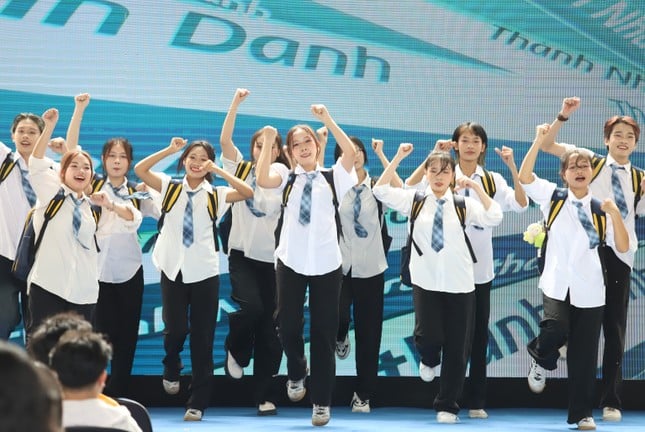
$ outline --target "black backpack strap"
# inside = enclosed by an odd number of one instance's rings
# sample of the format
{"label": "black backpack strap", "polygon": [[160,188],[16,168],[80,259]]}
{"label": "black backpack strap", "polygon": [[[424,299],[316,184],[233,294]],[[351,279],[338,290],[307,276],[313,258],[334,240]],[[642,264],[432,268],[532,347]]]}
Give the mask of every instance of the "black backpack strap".
{"label": "black backpack strap", "polygon": [[213,234],[216,252],[220,251],[219,250],[219,245],[217,231],[217,222],[216,224],[218,209],[218,194],[217,189],[213,186],[212,192],[208,192],[208,199],[207,206],[208,212],[212,222]]}
{"label": "black backpack strap", "polygon": [[601,208],[601,202],[593,197],[591,200],[591,209],[594,227],[595,227],[599,237],[601,245],[604,245],[606,240],[606,225],[607,223],[606,218],[606,214]]}
{"label": "black backpack strap", "polygon": [[558,188],[556,187],[552,194],[549,213],[547,218],[545,224],[547,235],[551,227],[554,220],[557,216],[563,207],[564,203],[568,196],[568,190],[564,188]]}
{"label": "black backpack strap", "polygon": [[[66,197],[64,189],[61,188],[54,197],[50,201],[45,211],[44,216],[44,221],[35,243],[34,246],[34,257],[37,252],[45,232],[47,226],[50,220],[57,214],[61,207]],[[33,212],[33,209],[30,211]]]}
{"label": "black backpack strap", "polygon": [[[135,192],[137,192],[136,188],[138,185],[136,182],[132,181],[128,181],[126,187],[127,185],[128,194],[131,195],[135,194]],[[135,198],[131,198],[131,201],[134,207],[138,210],[140,210],[141,206],[141,199]]]}
{"label": "black backpack strap", "polygon": [[467,234],[465,230],[466,228],[465,222],[466,216],[466,209],[465,198],[462,196],[457,194],[453,194],[453,200],[455,209],[461,225],[463,230],[464,236],[465,241],[470,253],[473,263],[477,263],[477,259],[474,250]]}
{"label": "black backpack strap", "polygon": [[9,152],[0,166],[0,184],[6,179],[13,169],[17,163],[17,159],[14,160],[12,152]]}
{"label": "black backpack strap", "polygon": [[253,165],[251,161],[241,161],[237,166],[234,176],[244,181],[249,175],[252,169]]}
{"label": "black backpack strap", "polygon": [[339,202],[337,198],[334,181],[333,174],[333,169],[326,171],[320,171],[320,172],[328,183],[331,189],[332,193],[332,201],[334,206],[336,226],[337,228],[337,237],[339,240],[342,235],[342,228],[340,216],[339,211]]}
{"label": "black backpack strap", "polygon": [[158,232],[160,232],[164,222],[165,214],[169,212],[173,207],[177,200],[182,190],[183,186],[182,181],[178,179],[171,179],[165,194],[162,201],[161,214],[157,224]]}
{"label": "black backpack strap", "polygon": [[296,175],[294,172],[290,172],[286,183],[284,188],[282,192],[282,200],[280,213],[274,234],[275,240],[275,247],[277,248],[279,244],[283,222],[284,214],[284,210],[287,204],[288,198],[291,192],[291,190],[295,181]]}
{"label": "black backpack strap", "polygon": [[593,171],[592,172],[592,178],[591,182],[593,182],[599,174],[605,164],[607,160],[606,157],[602,157],[602,156],[598,154],[594,154],[591,159]]}
{"label": "black backpack strap", "polygon": [[482,168],[484,175],[482,178],[482,184],[485,192],[492,198],[496,195],[496,186],[494,178],[492,173]]}
{"label": "black backpack strap", "polygon": [[632,189],[635,195],[634,198],[634,211],[636,211],[636,208],[642,196],[643,192],[641,185],[641,183],[645,175],[645,171],[642,170],[632,165],[631,169]]}
{"label": "black backpack strap", "polygon": [[407,246],[409,247],[413,245],[419,256],[423,256],[423,253],[416,243],[413,238],[414,225],[417,218],[425,202],[426,197],[421,191],[417,191],[414,196],[409,218],[410,224],[410,232],[408,237]]}

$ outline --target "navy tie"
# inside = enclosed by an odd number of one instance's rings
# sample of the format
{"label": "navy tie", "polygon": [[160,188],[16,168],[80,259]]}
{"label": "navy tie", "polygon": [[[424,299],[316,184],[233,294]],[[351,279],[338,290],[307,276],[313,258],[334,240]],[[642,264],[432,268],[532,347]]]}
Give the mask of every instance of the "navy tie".
{"label": "navy tie", "polygon": [[192,201],[193,197],[198,191],[190,192],[192,191],[187,191],[188,200],[186,205],[184,217],[183,222],[183,246],[188,247],[193,243],[194,239],[193,224],[193,205]]}
{"label": "navy tie", "polygon": [[[254,203],[254,198],[249,198],[245,200],[245,203],[250,212],[256,217],[262,217],[266,215],[265,213],[255,208]],[[253,175],[252,181],[250,186],[255,192],[256,183],[256,179],[254,175],[254,172],[250,173]]]}
{"label": "navy tie", "polygon": [[443,228],[443,206],[446,200],[442,198],[436,201],[437,205],[436,211],[434,217],[432,233],[432,238],[431,243],[432,249],[438,252],[442,249],[444,245]]}
{"label": "navy tie", "polygon": [[22,168],[18,167],[20,171],[21,175],[22,186],[26,197],[31,207],[35,206],[36,200],[36,195],[31,185],[27,176],[28,174],[28,170],[23,170]]}
{"label": "navy tie", "polygon": [[354,228],[356,235],[360,238],[367,238],[368,234],[365,228],[360,224],[359,219],[362,204],[360,196],[366,186],[362,185],[358,185],[353,187],[356,194],[353,205],[353,214]]}
{"label": "navy tie", "polygon": [[613,192],[616,204],[620,211],[622,218],[625,219],[628,213],[628,210],[624,194],[617,171],[620,170],[625,170],[624,166],[620,166],[615,164],[611,164],[610,166],[612,170],[612,176],[611,176]]}
{"label": "navy tie", "polygon": [[83,198],[77,199],[71,194],[69,196],[73,202],[74,205],[72,223],[73,233],[75,238],[84,249],[89,249],[81,242],[79,238],[79,233],[82,219],[81,218],[81,206],[83,202]]}
{"label": "navy tie", "polygon": [[589,238],[589,248],[592,249],[598,246],[600,242],[598,234],[594,226],[585,212],[583,208],[582,202],[574,201],[573,204],[577,207],[578,217]]}
{"label": "navy tie", "polygon": [[304,186],[300,205],[299,214],[299,221],[302,225],[306,225],[310,223],[311,212],[312,194],[313,179],[317,175],[317,171],[305,174],[306,178],[306,182]]}

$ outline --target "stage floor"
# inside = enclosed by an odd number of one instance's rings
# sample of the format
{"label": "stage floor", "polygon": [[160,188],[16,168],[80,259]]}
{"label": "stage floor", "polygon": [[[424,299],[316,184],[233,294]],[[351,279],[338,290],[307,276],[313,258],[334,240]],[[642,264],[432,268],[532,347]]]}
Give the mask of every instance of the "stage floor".
{"label": "stage floor", "polygon": [[[516,432],[522,429],[533,432],[547,432],[574,430],[576,426],[566,424],[566,410],[554,409],[497,408],[488,410],[489,418],[485,420],[469,419],[467,410],[462,410],[459,423],[455,425],[437,424],[434,411],[420,408],[373,408],[370,414],[352,413],[349,407],[341,407],[333,406],[331,413],[331,421],[321,430],[356,431],[360,432],[375,431],[417,431],[439,428],[455,432],[470,431],[493,430],[497,432]],[[278,415],[269,417],[258,417],[252,407],[233,408],[227,407],[211,407],[206,411],[202,422],[183,422],[184,409],[178,408],[149,408],[155,432],[230,431],[246,432],[251,431],[274,432],[307,430],[311,428],[311,409],[300,407],[279,407]],[[642,432],[645,428],[645,411],[624,411],[622,422],[612,423],[602,421],[600,409],[594,412],[598,431],[611,432]]]}

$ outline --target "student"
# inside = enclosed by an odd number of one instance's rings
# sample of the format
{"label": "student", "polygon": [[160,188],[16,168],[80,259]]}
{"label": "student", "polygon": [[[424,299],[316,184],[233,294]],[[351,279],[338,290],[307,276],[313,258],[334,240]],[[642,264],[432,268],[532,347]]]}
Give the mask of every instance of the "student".
{"label": "student", "polygon": [[[11,270],[22,231],[25,219],[30,209],[36,202],[28,171],[29,159],[38,138],[44,127],[44,123],[41,117],[31,113],[20,113],[14,117],[11,128],[11,138],[15,145],[15,152],[0,141],[0,201],[6,205],[0,205],[0,339],[7,340],[19,322],[22,314],[24,326],[28,321],[28,301],[26,295],[26,283],[20,281],[13,277]],[[15,164],[9,172],[9,164],[15,160]]]}
{"label": "student", "polygon": [[[227,210],[227,204],[253,197],[253,191],[247,184],[218,167],[214,162],[216,153],[208,141],[198,140],[188,145],[184,138],[173,137],[168,147],[145,158],[135,166],[135,172],[146,185],[166,198],[166,194],[171,184],[171,176],[151,171],[154,164],[183,150],[178,162],[178,170],[184,168],[186,173],[180,184],[181,190],[172,208],[161,217],[165,219],[153,252],[153,263],[161,273],[161,287],[164,325],[164,347],[166,354],[164,359],[163,388],[169,394],[178,394],[180,372],[183,367],[180,356],[187,334],[191,334],[190,341],[192,370],[191,393],[187,402],[186,421],[199,421],[210,402],[210,389],[213,370],[213,342],[218,310],[219,278],[219,255],[216,249],[215,224]],[[211,186],[212,173],[220,175],[234,188]]]}
{"label": "student", "polygon": [[[528,209],[528,201],[519,181],[518,172],[513,155],[513,149],[505,146],[494,149],[510,171],[514,187],[509,186],[506,181],[499,173],[485,170],[485,158],[488,145],[487,133],[480,124],[473,122],[465,122],[456,127],[450,140],[438,140],[436,149],[447,151],[454,149],[457,161],[455,172],[456,178],[467,177],[480,184],[491,198],[500,205],[503,212],[513,211],[519,213]],[[492,228],[473,225],[468,225],[466,231],[477,260],[474,264],[475,290],[475,313],[469,371],[469,418],[487,419],[488,415],[484,408],[486,397],[487,357],[490,310],[490,297],[494,276],[494,272]],[[421,184],[426,185],[422,180],[423,170],[418,168],[405,183],[409,185]],[[469,189],[463,189],[456,193],[469,197]],[[479,201],[479,197],[475,194],[471,197]]]}
{"label": "student", "polygon": [[53,169],[51,161],[44,158],[47,145],[59,117],[57,109],[51,108],[42,115],[45,127],[34,148],[29,163],[29,171],[32,185],[38,200],[33,216],[35,232],[40,232],[44,219],[44,213],[50,201],[61,191],[65,195],[60,209],[49,222],[27,280],[31,321],[28,327],[30,333],[47,317],[62,311],[76,311],[91,323],[98,295],[97,248],[95,240],[96,223],[91,210],[91,204],[106,207],[110,202],[105,192],[98,192],[90,198],[85,194],[93,174],[93,164],[90,155],[77,149],[73,137],[68,139],[69,150],[63,157],[60,164],[60,174]]}
{"label": "student", "polygon": [[5,341],[0,341],[0,394],[0,429],[4,432],[62,432],[62,398],[60,386],[50,370],[43,365],[32,361],[24,351],[16,345]]}
{"label": "student", "polygon": [[110,428],[131,432],[142,432],[140,428],[126,407],[110,405],[103,400],[100,396],[107,379],[107,368],[112,352],[110,345],[104,340],[102,335],[89,331],[81,332],[70,330],[63,335],[50,353],[50,366],[56,373],[63,389],[63,424],[65,428],[77,426],[90,426]]}
{"label": "student", "polygon": [[[351,403],[352,412],[370,413],[370,400],[376,389],[382,329],[384,294],[384,273],[387,267],[386,253],[381,232],[381,223],[384,223],[381,205],[372,195],[372,187],[377,179],[370,176],[366,168],[368,160],[365,145],[358,137],[349,137],[357,149],[354,166],[359,181],[345,196],[340,206],[339,211],[343,233],[340,243],[343,261],[343,280],[340,297],[339,318],[339,326],[336,341],[336,356],[342,360],[348,356],[350,348],[349,338],[350,310],[353,304],[354,331],[356,346],[355,358],[356,362],[357,384]],[[342,148],[336,144],[333,160],[338,160],[342,155]],[[373,140],[373,146],[382,152],[383,140]],[[402,181],[392,182],[396,187],[401,187]]]}
{"label": "student", "polygon": [[[275,376],[278,372],[282,356],[282,349],[273,317],[276,305],[275,269],[274,264],[275,240],[274,232],[277,224],[278,213],[269,214],[261,210],[258,202],[250,199],[243,203],[232,205],[232,225],[228,242],[229,269],[232,291],[231,297],[239,306],[239,310],[228,314],[229,332],[225,342],[226,356],[226,371],[234,380],[243,377],[244,369],[253,357],[253,375],[256,381],[254,398],[258,407],[257,415],[272,415],[277,413],[275,403],[277,399],[273,385]],[[251,161],[245,161],[242,154],[233,142],[233,132],[239,105],[247,98],[250,92],[246,89],[237,89],[222,127],[220,138],[222,167],[231,175],[238,175],[255,190],[256,179],[255,164],[264,145],[271,147],[271,171],[283,177],[288,175],[289,163],[282,151],[282,139],[278,133],[272,142],[263,142],[263,129],[256,131],[251,138]],[[279,199],[279,190],[272,193]]]}
{"label": "student", "polygon": [[137,343],[144,287],[144,281],[141,250],[138,239],[137,231],[144,216],[159,218],[159,210],[150,199],[140,199],[146,196],[136,192],[126,176],[131,168],[133,156],[133,147],[127,138],[110,138],[103,146],[101,159],[104,173],[93,181],[93,189],[105,191],[110,199],[110,204],[105,212],[101,212],[96,235],[100,251],[98,256],[99,276],[99,294],[96,309],[96,330],[106,335],[113,349],[109,379],[105,391],[106,395],[123,396],[127,393]]}
{"label": "student", "polygon": [[[605,299],[605,277],[599,247],[603,240],[591,222],[593,204],[589,187],[592,177],[592,157],[586,152],[573,149],[566,151],[561,158],[560,174],[567,188],[567,195],[557,217],[550,216],[551,203],[557,185],[539,178],[533,172],[538,153],[548,131],[549,125],[537,126],[536,137],[525,158],[520,169],[520,179],[528,196],[539,205],[546,220],[553,220],[549,229],[544,268],[538,284],[543,293],[544,318],[540,325],[540,334],[526,346],[532,359],[528,380],[531,390],[538,393],[544,389],[544,370],[556,370],[560,346],[567,340],[567,362],[569,390],[568,424],[577,424],[579,430],[594,430],[596,426],[592,415],[599,337]],[[629,236],[617,206],[611,199],[606,198],[599,207],[606,215],[606,240],[622,253],[627,252],[630,247]],[[575,271],[583,262],[585,271]]]}
{"label": "student", "polygon": [[[291,178],[286,205],[283,209],[283,219],[276,250],[277,316],[280,337],[287,360],[288,379],[287,394],[291,401],[299,401],[306,395],[305,380],[308,370],[303,337],[305,295],[309,286],[311,398],[313,404],[312,423],[315,427],[329,423],[331,399],[335,375],[335,343],[338,325],[339,296],[342,282],[342,259],[338,238],[340,228],[337,224],[335,202],[341,202],[347,193],[357,182],[354,166],[356,151],[352,142],[334,120],[324,105],[311,105],[311,111],[330,131],[342,149],[342,156],[327,174],[322,174],[318,161],[320,149],[316,133],[308,125],[295,125],[288,131],[286,139],[289,155],[296,164],[293,173],[288,176],[270,172],[271,148],[263,146],[257,165],[257,184],[263,188],[285,188]],[[274,142],[277,131],[272,127],[265,127],[264,142]],[[327,178],[333,178],[333,191]]]}
{"label": "student", "polygon": [[[606,421],[621,421],[622,402],[620,394],[622,385],[622,368],[625,344],[625,336],[628,306],[631,286],[631,272],[634,262],[635,251],[630,249],[623,253],[617,250],[613,243],[609,242],[604,248],[608,285],[602,325],[604,340],[604,349],[602,359],[602,389],[600,404],[603,410],[602,418]],[[634,119],[628,116],[613,116],[604,123],[604,143],[607,149],[607,157],[587,151],[592,155],[592,166],[594,173],[590,186],[592,195],[600,200],[611,198],[618,204],[619,198],[616,193],[622,194],[625,205],[622,216],[630,237],[630,243],[637,243],[635,224],[636,215],[645,215],[645,201],[635,194],[631,171],[642,172],[631,164],[630,157],[637,145],[641,129]],[[542,148],[546,152],[560,157],[567,151],[575,146],[554,142],[560,128],[580,106],[580,99],[576,97],[564,98],[561,110],[549,129]],[[617,178],[621,189],[616,192],[613,185],[613,178]],[[639,187],[643,189],[643,181]]]}
{"label": "student", "polygon": [[[455,180],[455,163],[448,152],[432,152],[425,161],[425,168],[428,186],[424,193],[423,205],[416,219],[409,267],[412,282],[415,313],[415,344],[421,356],[419,368],[422,379],[432,382],[437,372],[437,366],[442,365],[439,393],[433,403],[437,415],[437,421],[441,423],[457,423],[459,407],[456,400],[462,391],[470,346],[475,303],[473,260],[454,203],[453,192],[450,187]],[[465,225],[488,227],[498,226],[503,217],[499,205],[486,194],[480,183],[463,175],[455,181],[457,190],[468,188],[478,196],[479,200],[465,197]],[[410,215],[417,190],[392,188],[388,184],[400,162],[412,152],[412,144],[400,144],[396,155],[375,186],[373,194],[387,206],[406,215]]]}

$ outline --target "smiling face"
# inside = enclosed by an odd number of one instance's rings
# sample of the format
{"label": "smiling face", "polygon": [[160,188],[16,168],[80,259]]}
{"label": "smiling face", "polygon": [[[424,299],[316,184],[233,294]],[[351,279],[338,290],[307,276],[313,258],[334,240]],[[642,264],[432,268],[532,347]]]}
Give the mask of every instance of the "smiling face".
{"label": "smiling face", "polygon": [[78,194],[81,194],[89,185],[93,175],[93,165],[90,156],[86,153],[81,151],[67,152],[61,161],[61,179],[64,184]]}
{"label": "smiling face", "polygon": [[589,157],[575,151],[565,153],[562,159],[561,168],[561,175],[565,183],[575,195],[580,197],[586,195],[590,183],[592,179],[593,172],[591,160]]}
{"label": "smiling face", "polygon": [[20,120],[15,124],[15,128],[12,128],[11,138],[15,145],[18,152],[22,155],[24,159],[28,159],[32,152],[38,138],[42,132],[38,123],[29,117],[26,117]]}
{"label": "smiling face", "polygon": [[607,146],[608,152],[618,163],[625,164],[636,147],[637,141],[637,135],[634,127],[626,123],[620,122],[614,124],[609,133],[605,138],[605,145]]}
{"label": "smiling face", "polygon": [[307,126],[302,125],[300,126],[295,126],[287,133],[287,144],[289,152],[294,161],[302,167],[306,171],[310,171],[315,169],[317,165],[317,160],[320,149],[319,144],[312,129]]}
{"label": "smiling face", "polygon": [[206,150],[200,146],[194,146],[187,154],[183,161],[183,165],[186,172],[186,176],[190,179],[200,180],[204,178],[207,173],[203,168],[203,165],[210,159]]}
{"label": "smiling face", "polygon": [[458,126],[453,133],[452,140],[456,143],[455,152],[460,163],[475,163],[483,166],[485,162],[485,154],[487,147],[487,134],[485,130],[480,124],[472,122],[465,122]]}

